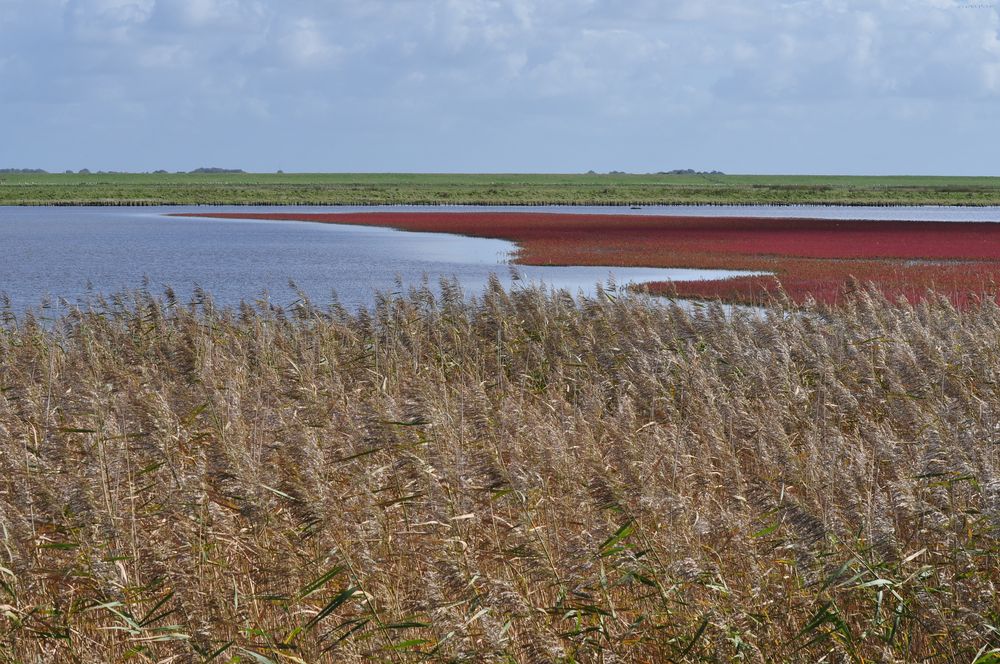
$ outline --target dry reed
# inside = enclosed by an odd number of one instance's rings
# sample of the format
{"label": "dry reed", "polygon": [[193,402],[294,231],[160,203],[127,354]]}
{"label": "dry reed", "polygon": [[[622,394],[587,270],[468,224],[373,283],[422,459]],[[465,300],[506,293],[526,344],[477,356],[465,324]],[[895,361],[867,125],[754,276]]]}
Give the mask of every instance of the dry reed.
{"label": "dry reed", "polygon": [[763,313],[726,313],[719,304],[691,310],[608,293],[576,301],[565,294],[492,287],[473,300],[449,282],[381,299],[368,313],[316,307],[304,299],[285,309],[259,304],[218,311],[204,293],[191,305],[141,292],[98,298],[51,321],[8,313],[0,331],[0,662],[349,662],[956,661],[997,661],[1000,510],[1000,309],[991,300],[958,312],[945,298],[894,304],[861,289],[835,309],[776,301]]}

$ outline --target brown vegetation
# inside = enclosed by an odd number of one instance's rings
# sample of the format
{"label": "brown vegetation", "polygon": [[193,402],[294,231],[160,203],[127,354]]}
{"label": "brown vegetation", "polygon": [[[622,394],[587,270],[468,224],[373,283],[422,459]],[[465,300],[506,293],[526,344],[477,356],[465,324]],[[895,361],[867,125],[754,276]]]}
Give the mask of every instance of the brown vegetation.
{"label": "brown vegetation", "polygon": [[496,284],[471,304],[451,282],[437,298],[427,289],[381,300],[373,312],[356,314],[298,303],[284,311],[262,305],[227,313],[138,293],[97,302],[44,325],[29,316],[0,326],[0,662],[148,662],[493,661],[497,662],[806,661],[972,661],[1000,644],[997,592],[1000,524],[1000,337],[1000,309],[992,300],[959,312],[944,298],[892,305],[870,291],[855,292],[839,309],[799,308],[778,301],[767,313],[726,315],[718,304],[697,311],[609,294],[581,302],[532,290],[505,292]]}

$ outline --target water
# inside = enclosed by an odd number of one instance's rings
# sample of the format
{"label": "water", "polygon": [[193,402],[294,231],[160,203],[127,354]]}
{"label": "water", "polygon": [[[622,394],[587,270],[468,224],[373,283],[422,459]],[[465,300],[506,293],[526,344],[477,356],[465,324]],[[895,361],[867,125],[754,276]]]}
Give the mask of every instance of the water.
{"label": "water", "polygon": [[[228,307],[266,295],[273,303],[286,304],[296,300],[288,281],[292,280],[318,304],[330,302],[333,291],[348,308],[371,305],[376,291],[398,291],[398,283],[416,287],[427,277],[433,285],[440,277],[456,277],[469,292],[479,292],[494,273],[508,286],[514,284],[508,259],[516,247],[510,242],[432,233],[410,233],[374,227],[290,222],[178,218],[166,215],[192,211],[281,212],[344,212],[408,211],[421,212],[497,210],[483,207],[391,207],[141,208],[0,208],[0,291],[7,294],[18,311],[37,305],[47,296],[74,302],[95,292],[108,293],[141,286],[146,278],[155,293],[169,284],[182,297],[190,297],[196,285],[213,294],[217,303]],[[582,214],[680,214],[706,216],[755,216],[885,220],[1000,221],[999,207],[904,207],[746,206],[732,207],[652,206],[640,208],[502,207],[506,212],[570,212]],[[553,267],[515,266],[522,284],[537,283],[587,294],[610,279],[619,285],[651,281],[715,279],[746,274],[732,271],[605,267]]]}
{"label": "water", "polygon": [[[516,247],[511,242],[432,233],[412,233],[373,227],[276,221],[197,219],[165,216],[169,213],[206,210],[202,208],[4,208],[0,208],[0,291],[7,294],[18,312],[37,305],[46,297],[74,302],[94,293],[109,293],[142,286],[145,279],[154,293],[171,286],[183,298],[189,298],[197,285],[212,294],[217,304],[230,306],[264,297],[281,306],[296,300],[290,280],[320,305],[330,302],[335,290],[341,303],[351,309],[372,304],[376,291],[399,291],[398,283],[418,287],[426,277],[434,285],[440,277],[456,277],[468,292],[480,292],[494,273],[509,287],[514,281],[508,259]],[[552,267],[516,266],[520,284],[539,283],[576,292],[593,293],[596,284],[611,280],[620,285],[635,282],[722,278],[746,273],[710,270],[597,267]],[[278,211],[282,208],[237,208],[242,211]]]}

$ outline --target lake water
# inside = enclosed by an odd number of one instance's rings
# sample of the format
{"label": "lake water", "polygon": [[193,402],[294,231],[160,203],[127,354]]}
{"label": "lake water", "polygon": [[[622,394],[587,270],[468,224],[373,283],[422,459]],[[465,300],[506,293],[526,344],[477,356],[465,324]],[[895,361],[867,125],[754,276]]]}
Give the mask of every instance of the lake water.
{"label": "lake water", "polygon": [[[109,293],[142,286],[145,279],[154,293],[168,285],[187,300],[197,285],[212,294],[217,304],[229,307],[267,295],[270,301],[283,306],[297,299],[288,282],[292,281],[319,305],[330,303],[333,291],[348,309],[371,305],[377,291],[394,292],[403,286],[419,286],[426,277],[434,286],[441,277],[456,277],[468,292],[479,293],[494,273],[508,286],[514,284],[513,268],[520,284],[541,283],[552,287],[592,293],[596,284],[692,279],[712,279],[741,274],[727,271],[605,267],[556,267],[512,266],[507,263],[516,246],[510,242],[433,233],[412,233],[375,227],[279,221],[197,219],[166,216],[187,211],[207,211],[201,208],[0,207],[0,292],[8,295],[16,312],[38,305],[45,297],[75,302],[93,293]],[[288,211],[296,208],[216,208],[220,211]],[[311,212],[330,210],[309,208]]]}
{"label": "lake water", "polygon": [[[634,282],[725,278],[747,273],[707,270],[599,267],[509,266],[507,260],[516,247],[510,242],[432,233],[410,233],[383,228],[303,222],[199,219],[166,216],[191,211],[280,212],[471,211],[497,208],[414,207],[354,208],[223,207],[117,208],[84,207],[0,208],[0,293],[6,293],[17,311],[38,305],[45,296],[74,302],[93,293],[108,293],[141,286],[146,279],[155,293],[169,285],[185,299],[199,286],[212,294],[219,305],[230,306],[266,296],[280,306],[296,300],[290,279],[320,305],[328,303],[334,290],[345,307],[370,306],[377,291],[398,291],[398,283],[417,287],[425,277],[434,285],[440,277],[456,277],[468,292],[479,292],[494,273],[508,286],[513,285],[512,267],[519,274],[519,283],[540,283],[574,292],[593,293],[596,284],[612,280],[620,286]],[[689,214],[715,216],[795,216],[852,219],[880,219],[1000,221],[1000,208],[709,207],[661,206],[639,209],[568,207],[499,208],[504,211],[645,214]]]}

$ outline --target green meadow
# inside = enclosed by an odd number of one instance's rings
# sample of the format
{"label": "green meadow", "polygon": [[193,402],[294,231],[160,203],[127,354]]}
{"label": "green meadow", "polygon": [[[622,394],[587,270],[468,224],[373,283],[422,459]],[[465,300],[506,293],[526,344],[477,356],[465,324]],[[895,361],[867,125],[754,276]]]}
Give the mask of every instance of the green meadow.
{"label": "green meadow", "polygon": [[0,174],[0,205],[375,205],[379,204],[598,205],[707,204],[737,205],[758,204],[885,205],[1000,205],[1000,177],[858,176],[666,174],[407,174],[162,173],[130,174],[122,173],[44,174]]}

